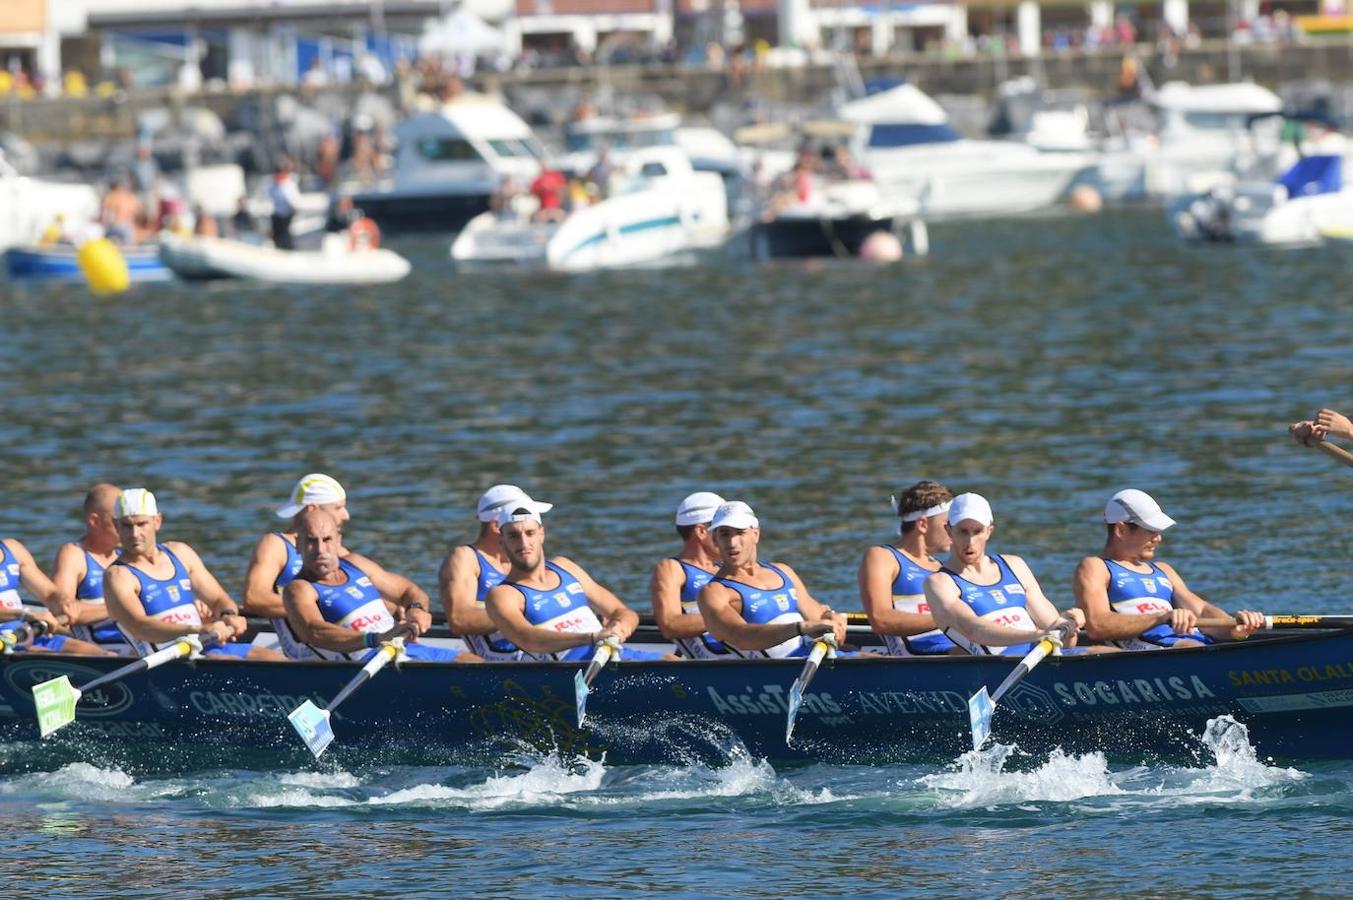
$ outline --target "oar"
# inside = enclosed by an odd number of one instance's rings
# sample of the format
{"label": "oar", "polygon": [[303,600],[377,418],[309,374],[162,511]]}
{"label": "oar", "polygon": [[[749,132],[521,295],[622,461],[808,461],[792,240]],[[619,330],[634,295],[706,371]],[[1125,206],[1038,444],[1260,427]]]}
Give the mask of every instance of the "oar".
{"label": "oar", "polygon": [[1314,445],[1323,451],[1328,455],[1350,466],[1353,466],[1353,453],[1338,445],[1334,444],[1322,439]]}
{"label": "oar", "polygon": [[331,725],[331,713],[345,700],[389,663],[398,657],[404,646],[404,634],[398,634],[391,639],[380,644],[375,654],[362,668],[324,708],[318,707],[308,699],[290,713],[288,719],[298,734],[317,759],[335,738]]}
{"label": "oar", "polygon": [[[1266,615],[1263,630],[1338,629],[1353,629],[1353,615]],[[1234,619],[1228,618],[1206,618],[1198,620],[1197,627],[1233,627],[1239,623]]]}
{"label": "oar", "polygon": [[591,684],[597,675],[612,658],[619,659],[621,645],[617,636],[611,634],[604,641],[598,642],[594,654],[585,671],[577,671],[574,681],[576,710],[578,726],[582,727],[585,717],[587,700],[591,690]]}
{"label": "oar", "polygon": [[804,693],[815,675],[824,657],[829,655],[834,658],[836,654],[837,644],[834,633],[827,633],[816,640],[802,670],[790,688],[786,727],[786,745],[790,744],[798,713],[802,703]]}
{"label": "oar", "polygon": [[41,736],[45,737],[75,720],[76,706],[81,697],[96,689],[137,673],[154,669],[166,663],[202,652],[203,646],[196,635],[188,635],[177,639],[170,645],[93,680],[77,688],[71,685],[66,675],[38,684],[32,689]]}
{"label": "oar", "polygon": [[989,695],[985,685],[968,700],[968,707],[973,745],[978,751],[989,737],[995,705],[1017,684],[1070,635],[1071,625],[1065,625],[1040,639],[1034,647],[1001,683],[993,694]]}
{"label": "oar", "polygon": [[0,630],[0,653],[7,654],[13,653],[18,645],[45,634],[51,630],[51,626],[45,621],[38,619],[29,619],[17,628]]}

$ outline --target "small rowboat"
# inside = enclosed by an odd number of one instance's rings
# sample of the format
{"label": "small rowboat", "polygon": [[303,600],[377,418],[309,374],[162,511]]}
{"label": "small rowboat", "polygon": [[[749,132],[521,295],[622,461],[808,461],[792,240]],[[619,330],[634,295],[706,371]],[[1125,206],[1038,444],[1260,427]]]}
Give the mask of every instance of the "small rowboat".
{"label": "small rowboat", "polygon": [[[49,247],[12,247],[4,252],[5,273],[12,282],[49,283],[83,283],[87,280],[77,260],[77,248],[69,245]],[[173,279],[173,273],[160,261],[158,244],[122,248],[121,252],[126,262],[132,283],[166,281]]]}
{"label": "small rowboat", "polygon": [[[1010,658],[945,657],[914,659],[859,657],[826,662],[804,697],[791,747],[784,741],[788,690],[803,660],[672,661],[623,663],[600,674],[591,687],[585,727],[578,727],[573,692],[577,663],[459,664],[410,663],[390,667],[334,714],[335,754],[380,752],[431,760],[491,754],[528,745],[598,756],[620,763],[723,758],[733,746],[771,760],[827,759],[837,763],[952,758],[968,747],[967,699],[981,687],[998,683],[1016,662]],[[1257,752],[1284,758],[1353,758],[1345,727],[1353,702],[1353,630],[1286,633],[1190,649],[1049,658],[1003,699],[993,737],[1029,749],[1102,750],[1116,756],[1189,756],[1210,719],[1228,715],[1245,724]],[[101,743],[174,745],[185,752],[205,741],[216,752],[224,745],[294,754],[299,750],[286,715],[308,698],[321,703],[354,675],[356,662],[232,662],[208,659],[170,664],[94,691],[81,703],[78,721],[49,740],[54,744],[92,735]],[[126,662],[117,659],[18,653],[0,657],[0,738],[36,738],[32,685],[64,675],[79,685]]]}
{"label": "small rowboat", "polygon": [[280,284],[308,285],[323,284],[372,284],[396,282],[407,276],[411,269],[410,262],[388,249],[349,250],[345,240],[329,234],[322,250],[282,250],[224,238],[196,237],[184,239],[168,238],[161,243],[160,260],[179,277],[190,280],[237,278]]}

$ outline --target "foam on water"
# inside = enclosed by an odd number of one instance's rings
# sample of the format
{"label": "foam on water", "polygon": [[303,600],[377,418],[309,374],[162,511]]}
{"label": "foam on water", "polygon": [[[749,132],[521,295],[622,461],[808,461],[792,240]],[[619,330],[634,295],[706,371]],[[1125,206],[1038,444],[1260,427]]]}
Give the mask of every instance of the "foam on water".
{"label": "foam on water", "polygon": [[1057,803],[1096,799],[1102,808],[1118,808],[1125,802],[1153,802],[1167,798],[1171,805],[1186,804],[1247,802],[1307,777],[1300,770],[1273,766],[1259,760],[1244,725],[1227,715],[1209,721],[1204,734],[1199,736],[1200,756],[1211,755],[1212,763],[1201,767],[1141,766],[1113,772],[1103,754],[1096,752],[1074,757],[1054,748],[1045,762],[1030,769],[1006,769],[1007,763],[1031,758],[1016,747],[998,744],[964,754],[944,772],[922,776],[914,783],[933,792],[936,803],[943,808],[976,808],[1015,804],[1048,802]]}
{"label": "foam on water", "polygon": [[474,809],[496,809],[504,807],[537,807],[560,805],[571,795],[597,790],[601,786],[606,770],[602,762],[580,758],[566,761],[557,754],[551,754],[522,772],[493,775],[480,784],[463,787],[454,787],[437,784],[422,784],[380,797],[373,797],[369,802],[375,804],[462,806]]}

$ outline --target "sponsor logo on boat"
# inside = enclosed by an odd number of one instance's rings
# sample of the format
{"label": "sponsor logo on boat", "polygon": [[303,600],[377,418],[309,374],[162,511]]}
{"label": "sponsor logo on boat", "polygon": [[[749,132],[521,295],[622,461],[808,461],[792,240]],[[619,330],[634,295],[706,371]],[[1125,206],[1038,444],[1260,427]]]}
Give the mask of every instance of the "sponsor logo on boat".
{"label": "sponsor logo on boat", "polygon": [[[5,669],[4,677],[9,687],[31,703],[31,691],[35,685],[65,675],[75,687],[94,679],[106,673],[94,668],[70,663],[33,659],[12,664]],[[114,682],[82,696],[79,706],[80,718],[112,716],[128,708],[134,699],[131,691],[124,682]]]}
{"label": "sponsor logo on boat", "polygon": [[[746,686],[744,692],[736,694],[722,693],[712,687],[707,688],[708,695],[721,715],[762,715],[785,716],[789,710],[787,686],[776,684],[768,684],[758,687]],[[829,693],[808,693],[803,696],[802,711],[823,715],[832,715],[845,712]]]}
{"label": "sponsor logo on boat", "polygon": [[1053,684],[1053,689],[1063,706],[1129,705],[1151,703],[1166,703],[1214,698],[1215,694],[1197,675],[1186,677],[1181,676],[1083,681]]}
{"label": "sponsor logo on boat", "polygon": [[[252,693],[229,693],[210,691],[194,691],[189,693],[188,698],[194,709],[203,714],[247,718],[286,719],[289,713],[309,699],[322,707],[327,701],[317,695],[312,697],[277,694],[267,691]],[[334,719],[341,719],[341,713],[334,712]]]}
{"label": "sponsor logo on boat", "polygon": [[1305,666],[1294,669],[1273,669],[1228,671],[1228,678],[1233,686],[1240,687],[1281,685],[1303,683],[1312,683],[1339,680],[1353,680],[1353,662],[1327,664],[1320,666]]}

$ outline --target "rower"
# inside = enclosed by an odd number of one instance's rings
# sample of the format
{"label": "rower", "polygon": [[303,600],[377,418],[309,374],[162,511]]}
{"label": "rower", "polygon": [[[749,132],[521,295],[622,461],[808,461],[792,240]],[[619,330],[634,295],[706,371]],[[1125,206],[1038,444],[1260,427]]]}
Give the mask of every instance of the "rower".
{"label": "rower", "polygon": [[[110,652],[92,643],[52,632],[69,624],[69,617],[57,601],[57,591],[52,582],[37,564],[29,550],[19,540],[8,538],[0,540],[0,630],[16,630],[27,621],[40,620],[49,626],[48,632],[33,638],[18,649],[51,652],[76,653],[90,655],[109,655]],[[20,588],[59,610],[55,615],[46,605],[24,604],[19,593]]]}
{"label": "rower", "polygon": [[277,517],[289,521],[287,530],[268,533],[260,538],[253,551],[246,575],[243,603],[244,615],[269,618],[282,650],[288,657],[305,657],[310,653],[297,638],[288,623],[281,591],[301,572],[302,560],[297,550],[296,518],[303,509],[310,507],[324,509],[333,515],[340,527],[350,519],[345,490],[337,480],[323,473],[310,473],[298,480],[285,504],[274,510]]}
{"label": "rower", "polygon": [[1335,437],[1353,440],[1353,420],[1341,413],[1329,408],[1321,408],[1312,419],[1293,423],[1289,428],[1289,432],[1297,442],[1307,446],[1312,446],[1328,437]]}
{"label": "rower", "polygon": [[711,492],[696,492],[683,499],[677,509],[675,519],[676,530],[683,542],[680,554],[657,562],[650,581],[650,597],[655,621],[665,639],[675,642],[680,656],[694,659],[729,658],[733,653],[708,632],[698,601],[699,593],[719,569],[720,557],[709,526],[715,512],[724,502],[723,498]]}
{"label": "rower", "polygon": [[[451,631],[462,638],[473,652],[489,661],[516,661],[522,658],[522,651],[501,633],[485,609],[485,601],[490,591],[504,580],[512,563],[503,547],[498,517],[504,506],[530,498],[519,486],[499,483],[484,492],[477,503],[478,535],[473,543],[454,547],[443,561],[438,574],[439,599]],[[542,501],[535,506],[542,513],[554,507]]]}
{"label": "rower", "polygon": [[283,598],[287,617],[298,642],[286,649],[291,658],[360,659],[371,655],[376,647],[395,636],[402,627],[410,632],[403,654],[411,659],[440,662],[482,662],[481,658],[469,652],[417,643],[417,638],[431,626],[428,596],[407,578],[384,569],[370,559],[343,549],[339,520],[333,511],[312,506],[302,510],[296,517],[297,539],[302,561],[301,571],[284,587]]}
{"label": "rower", "polygon": [[[511,564],[505,581],[490,590],[486,602],[487,613],[498,629],[523,651],[523,658],[535,660],[581,660],[590,658],[596,645],[613,637],[623,643],[631,636],[638,624],[638,616],[605,587],[593,580],[583,568],[565,557],[545,558],[545,527],[540,515],[551,506],[524,497],[501,508],[498,519],[502,546]],[[661,654],[625,648],[621,652],[621,660],[651,660],[661,658]]]}
{"label": "rower", "polygon": [[797,574],[786,563],[762,563],[758,561],[759,521],[750,507],[742,501],[729,501],[718,506],[710,525],[722,564],[699,595],[699,606],[711,633],[739,657],[807,657],[814,638],[833,633],[839,645],[845,641],[846,619],[812,597]]}
{"label": "rower", "polygon": [[1098,556],[1085,557],[1076,568],[1073,587],[1077,607],[1084,613],[1088,637],[1130,650],[1198,646],[1220,639],[1243,640],[1264,626],[1262,613],[1243,609],[1236,614],[1238,624],[1233,628],[1197,629],[1197,619],[1204,616],[1229,617],[1228,613],[1192,592],[1170,564],[1154,561],[1164,531],[1176,524],[1150,495],[1134,488],[1116,492],[1106,504],[1103,516],[1107,531],[1105,547]]}
{"label": "rower", "polygon": [[240,659],[283,659],[282,655],[270,649],[232,642],[244,634],[248,626],[235,604],[191,547],[180,542],[157,543],[156,537],[164,521],[154,496],[148,489],[127,489],[115,500],[114,515],[122,551],[105,572],[104,585],[106,609],[137,654],[143,656],[173,644],[179,638],[195,634],[201,641],[207,655]]}
{"label": "rower", "polygon": [[948,488],[934,481],[920,481],[904,490],[892,503],[899,520],[899,538],[891,543],[878,545],[867,550],[858,570],[858,584],[863,607],[873,630],[883,637],[889,656],[939,655],[955,652],[955,644],[936,627],[924,594],[925,579],[941,568],[938,556],[950,550],[951,540],[946,526],[953,494]]}
{"label": "rower", "polygon": [[131,651],[123,635],[109,615],[104,602],[104,573],[119,554],[119,540],[114,515],[114,505],[122,490],[113,484],[99,483],[86,494],[83,505],[85,531],[79,539],[62,545],[55,559],[52,578],[56,591],[57,609],[70,619],[72,636],[118,653]]}
{"label": "rower", "polygon": [[948,530],[952,542],[950,554],[940,570],[926,579],[924,591],[936,623],[957,646],[971,655],[1027,655],[1042,634],[1058,628],[1070,628],[1064,646],[1073,647],[1085,616],[1076,608],[1063,615],[1049,602],[1025,560],[1013,555],[987,555],[988,542],[995,528],[992,511],[987,499],[973,492],[955,496],[948,512]]}

